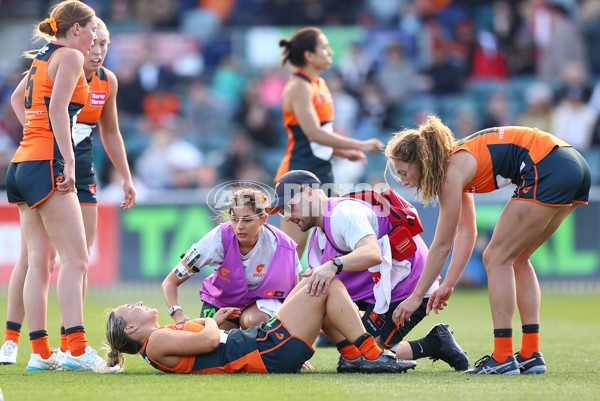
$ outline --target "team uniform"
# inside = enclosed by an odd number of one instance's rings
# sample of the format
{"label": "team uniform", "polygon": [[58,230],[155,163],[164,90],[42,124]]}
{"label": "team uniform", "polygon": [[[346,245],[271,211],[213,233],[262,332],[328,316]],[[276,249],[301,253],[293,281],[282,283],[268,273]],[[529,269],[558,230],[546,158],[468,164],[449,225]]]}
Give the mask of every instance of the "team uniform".
{"label": "team uniform", "polygon": [[[48,110],[54,82],[49,79],[47,72],[48,64],[53,56],[65,46],[57,43],[49,43],[38,52],[27,75],[27,83],[25,97],[25,114],[26,122],[23,133],[23,139],[12,160],[7,173],[7,195],[9,203],[21,204],[25,203],[31,208],[36,207],[48,198],[56,188],[56,183],[63,179],[64,161],[54,137]],[[82,75],[77,84],[69,103],[68,110],[71,130],[73,130],[77,119],[77,115],[88,101],[89,89],[82,71]]]}
{"label": "team uniform", "polygon": [[90,89],[90,94],[89,101],[77,117],[77,122],[73,135],[73,141],[75,146],[76,176],[76,187],[80,204],[89,205],[97,205],[96,190],[96,183],[93,159],[92,142],[92,131],[96,126],[100,118],[105,103],[110,96],[110,85],[108,76],[104,67],[100,67],[88,82]]}
{"label": "team uniform", "polygon": [[[288,137],[287,150],[277,172],[274,182],[278,180],[282,175],[292,170],[307,170],[313,173],[324,183],[334,183],[332,165],[330,161],[334,148],[310,141],[301,128],[295,114],[282,106],[284,124]],[[332,96],[324,80],[319,77],[314,79],[301,70],[297,70],[287,83],[297,79],[303,79],[311,85],[313,105],[316,111],[321,127],[329,132],[333,132],[334,109]]]}
{"label": "team uniform", "polygon": [[[144,344],[140,353],[149,364],[155,368],[164,372],[200,374],[209,373],[299,373],[304,362],[310,359],[314,353],[314,349],[302,338],[292,335],[283,323],[275,316],[270,321],[245,330],[235,329],[228,331],[220,331],[220,343],[216,350],[209,353],[193,356],[184,356],[175,367],[169,368],[154,361],[149,354],[147,349],[148,339]],[[159,329],[199,332],[203,330],[205,326],[191,321],[179,324],[164,326]]]}
{"label": "team uniform", "polygon": [[464,187],[465,192],[481,193],[493,191],[512,183],[518,186],[511,198],[530,201],[551,206],[569,206],[575,203],[587,205],[591,183],[589,167],[582,156],[567,143],[552,135],[534,128],[520,127],[498,127],[480,131],[459,141],[454,149],[454,153],[464,150],[472,154],[477,159],[477,172],[472,181]]}
{"label": "team uniform", "polygon": [[[222,307],[237,307],[242,310],[248,306],[256,303],[260,310],[272,317],[295,285],[298,274],[302,272],[302,267],[296,252],[296,244],[282,231],[268,224],[264,224],[255,247],[247,255],[241,255],[238,240],[230,223],[225,223],[216,227],[197,243],[193,245],[172,272],[180,278],[195,275],[203,266],[209,265],[215,272],[204,280],[200,293],[203,304],[201,317],[211,317]],[[239,319],[232,319],[233,322],[239,325]]]}
{"label": "team uniform", "polygon": [[[392,347],[403,339],[409,331],[425,317],[425,310],[429,296],[439,285],[437,280],[429,290],[420,307],[402,328],[392,321],[392,314],[398,304],[408,297],[414,290],[423,270],[428,250],[421,237],[417,235],[413,238],[417,245],[417,252],[405,261],[391,261],[395,267],[390,270],[390,299],[381,312],[376,306],[380,304],[377,294],[382,285],[375,287],[383,279],[382,272],[372,268],[368,270],[352,272],[341,272],[337,276],[345,285],[352,300],[365,312],[362,318],[364,326],[373,337],[380,336],[381,341],[388,347]],[[309,243],[308,262],[311,269],[323,264],[334,257],[342,255],[339,251],[348,253],[355,249],[357,243],[367,235],[376,235],[379,240],[389,233],[393,227],[385,214],[375,212],[375,206],[357,199],[341,198],[329,198],[322,218],[324,229],[319,228],[314,230]]]}

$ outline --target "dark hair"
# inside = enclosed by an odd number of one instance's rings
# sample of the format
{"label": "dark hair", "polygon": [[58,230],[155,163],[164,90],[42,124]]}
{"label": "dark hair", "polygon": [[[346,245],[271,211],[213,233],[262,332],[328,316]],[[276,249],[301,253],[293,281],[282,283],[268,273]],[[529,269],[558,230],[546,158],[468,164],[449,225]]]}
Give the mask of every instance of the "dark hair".
{"label": "dark hair", "polygon": [[36,33],[36,36],[48,37],[64,37],[69,29],[76,23],[79,23],[83,27],[95,17],[95,12],[91,7],[80,1],[76,0],[65,0],[55,5],[51,11],[50,17],[55,19],[57,31],[55,32],[49,22],[45,20],[41,21],[38,25]]}
{"label": "dark hair", "polygon": [[279,46],[285,48],[282,52],[283,57],[282,66],[288,62],[297,67],[302,67],[306,64],[306,60],[304,56],[305,51],[313,52],[316,50],[317,40],[318,36],[323,33],[318,27],[305,27],[296,31],[293,35],[290,40],[283,38],[279,40]]}
{"label": "dark hair", "polygon": [[121,368],[124,363],[124,359],[122,353],[135,354],[139,353],[143,345],[132,339],[124,330],[127,324],[124,318],[116,316],[115,312],[113,310],[108,317],[105,332],[109,348],[109,352],[107,353],[106,366],[108,368],[119,365]]}

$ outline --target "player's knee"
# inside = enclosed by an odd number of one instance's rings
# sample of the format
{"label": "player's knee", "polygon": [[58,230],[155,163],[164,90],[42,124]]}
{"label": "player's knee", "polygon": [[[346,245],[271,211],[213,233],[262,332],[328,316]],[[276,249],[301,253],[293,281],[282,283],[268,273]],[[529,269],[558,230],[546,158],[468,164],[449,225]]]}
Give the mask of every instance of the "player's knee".
{"label": "player's knee", "polygon": [[246,329],[252,327],[257,326],[264,322],[268,322],[270,318],[268,315],[263,312],[259,311],[244,313],[240,316],[240,325],[242,329]]}
{"label": "player's knee", "polygon": [[485,268],[488,273],[493,269],[501,268],[503,266],[512,265],[512,261],[511,261],[509,256],[505,254],[499,249],[495,247],[488,247],[484,251],[482,255],[482,260],[484,264]]}

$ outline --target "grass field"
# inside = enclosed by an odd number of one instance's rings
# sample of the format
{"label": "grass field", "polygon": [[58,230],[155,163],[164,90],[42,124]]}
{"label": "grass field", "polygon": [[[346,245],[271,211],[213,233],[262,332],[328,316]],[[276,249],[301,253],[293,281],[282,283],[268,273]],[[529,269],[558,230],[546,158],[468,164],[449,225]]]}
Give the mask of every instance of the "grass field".
{"label": "grass field", "polygon": [[[600,332],[600,292],[543,291],[542,308],[542,348],[549,371],[543,375],[507,377],[473,377],[454,372],[443,361],[419,360],[417,369],[401,375],[338,375],[335,371],[338,353],[334,348],[319,348],[311,361],[316,370],[295,375],[169,375],[154,370],[138,356],[126,356],[126,373],[101,375],[85,372],[46,372],[30,373],[25,370],[30,351],[27,334],[22,335],[17,366],[0,366],[0,385],[6,401],[45,400],[125,400],[129,401],[146,400],[320,400],[334,401],[403,399],[430,400],[600,400],[600,344],[597,340]],[[481,290],[459,290],[453,295],[450,306],[439,315],[428,316],[410,335],[409,340],[423,335],[437,322],[449,323],[458,341],[468,352],[472,364],[480,357],[492,351],[492,329],[487,293]],[[91,290],[86,301],[85,324],[90,344],[99,350],[102,346],[106,312],[123,303],[140,300],[159,309],[162,324],[171,323],[165,310],[160,285],[150,287],[123,287],[116,290]],[[58,312],[56,297],[51,294],[49,314],[49,330],[52,347],[58,346]],[[182,292],[182,304],[188,315],[199,306],[196,289],[191,285]],[[0,323],[5,321],[6,289],[0,293]],[[520,322],[515,320],[515,349],[520,346]]]}

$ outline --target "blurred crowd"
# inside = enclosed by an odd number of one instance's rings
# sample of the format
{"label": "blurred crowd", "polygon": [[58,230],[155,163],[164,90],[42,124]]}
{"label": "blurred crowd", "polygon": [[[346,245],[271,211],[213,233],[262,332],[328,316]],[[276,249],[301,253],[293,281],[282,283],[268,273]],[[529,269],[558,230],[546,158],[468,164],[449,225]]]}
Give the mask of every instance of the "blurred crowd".
{"label": "blurred crowd", "polygon": [[[254,67],[247,45],[247,34],[257,27],[295,27],[313,24],[323,28],[360,29],[362,39],[350,42],[335,60],[332,69],[323,75],[334,97],[336,132],[362,139],[375,136],[386,142],[392,132],[419,124],[430,114],[438,114],[459,138],[491,126],[508,125],[534,126],[563,138],[587,156],[596,186],[600,184],[600,0],[131,0],[86,0],[107,23],[112,40],[106,64],[119,78],[118,108],[121,128],[140,197],[162,190],[211,188],[215,183],[235,179],[271,182],[285,150],[287,135],[283,128],[280,97],[290,71],[275,61],[266,66]],[[27,66],[22,58],[0,72],[0,186],[2,190],[6,168],[21,138],[21,128],[10,106],[10,95]],[[25,26],[44,18],[51,1],[0,0],[0,18],[23,19]],[[381,180],[385,166],[383,157],[372,156],[367,167],[336,160],[336,176],[340,182]],[[120,186],[100,146],[96,146],[96,167],[104,199],[120,195]],[[277,38],[261,47],[277,49]],[[170,52],[186,55],[174,62]]]}

